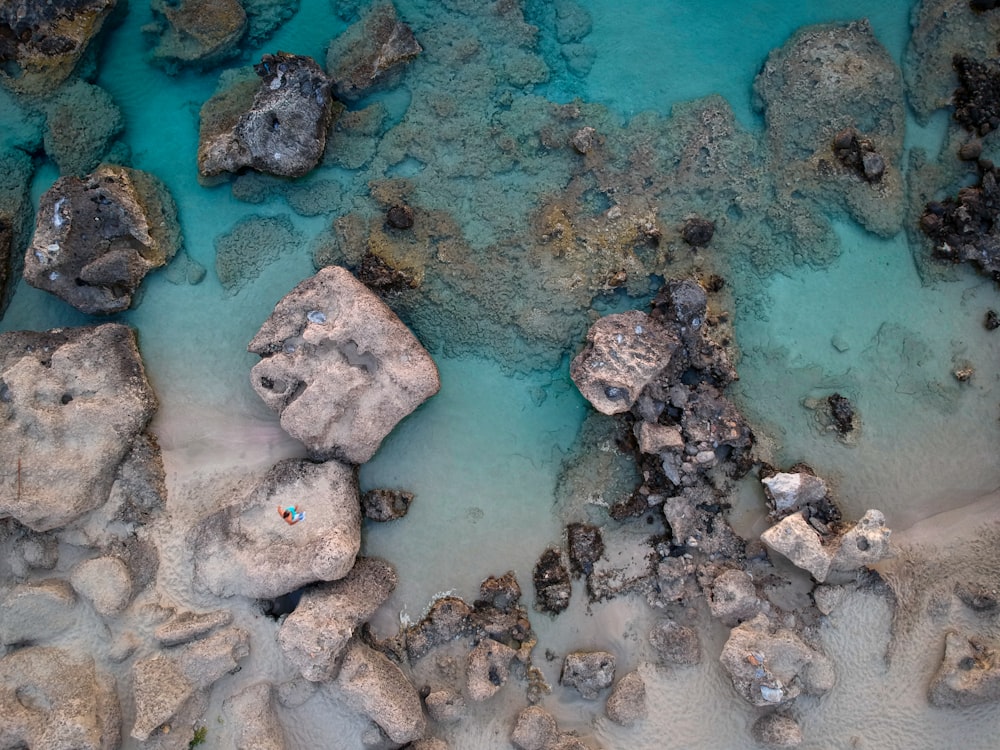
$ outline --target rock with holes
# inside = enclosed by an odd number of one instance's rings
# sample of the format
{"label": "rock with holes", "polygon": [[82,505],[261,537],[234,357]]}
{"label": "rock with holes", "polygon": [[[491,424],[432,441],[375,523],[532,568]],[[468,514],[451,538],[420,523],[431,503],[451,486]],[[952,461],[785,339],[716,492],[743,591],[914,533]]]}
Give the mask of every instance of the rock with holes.
{"label": "rock with holes", "polygon": [[510,675],[510,664],[517,652],[509,646],[487,637],[474,647],[468,657],[466,671],[468,696],[474,701],[482,701],[493,696],[506,682]]}
{"label": "rock with holes", "polygon": [[65,526],[107,502],[119,467],[156,410],[157,402],[147,380],[132,330],[118,323],[101,326],[54,330],[47,332],[19,331],[0,334],[0,467],[0,516],[11,516],[35,531],[46,531]]}
{"label": "rock with holes", "polygon": [[122,717],[113,677],[98,670],[90,656],[56,648],[29,647],[15,651],[0,659],[0,743],[4,748],[73,748],[77,750],[112,750],[119,747]]}
{"label": "rock with holes", "polygon": [[32,241],[25,255],[23,277],[31,285],[55,295],[82,312],[92,315],[116,313],[129,308],[144,277],[152,270],[166,264],[181,247],[181,236],[174,202],[165,186],[151,174],[115,165],[102,165],[84,177],[66,176],[57,180],[41,198]]}
{"label": "rock with holes", "polygon": [[611,686],[615,676],[616,658],[612,653],[605,651],[579,651],[566,654],[560,678],[560,683],[565,686],[576,688],[580,695],[587,700],[596,700],[599,696],[601,691]]}
{"label": "rock with holes", "polygon": [[[226,505],[199,521],[190,536],[194,556],[194,576],[197,584],[219,596],[239,595],[258,598],[274,598],[316,581],[331,581],[343,578],[353,567],[360,547],[361,519],[356,476],[350,467],[335,461],[319,463],[289,458],[277,464],[247,492],[229,500]],[[279,509],[294,506],[305,516],[292,526],[283,519]]]}
{"label": "rock with holes", "polygon": [[1000,641],[979,635],[950,631],[946,634],[942,661],[930,684],[928,696],[932,705],[942,708],[961,708],[1000,701]]}
{"label": "rock with holes", "polygon": [[313,457],[323,459],[336,458],[353,464],[367,463],[396,424],[439,390],[440,381],[436,366],[425,349],[395,314],[373,293],[345,269],[331,265],[301,283],[279,302],[248,348],[263,358],[251,371],[252,386],[268,406],[275,410],[285,431],[305,444]]}

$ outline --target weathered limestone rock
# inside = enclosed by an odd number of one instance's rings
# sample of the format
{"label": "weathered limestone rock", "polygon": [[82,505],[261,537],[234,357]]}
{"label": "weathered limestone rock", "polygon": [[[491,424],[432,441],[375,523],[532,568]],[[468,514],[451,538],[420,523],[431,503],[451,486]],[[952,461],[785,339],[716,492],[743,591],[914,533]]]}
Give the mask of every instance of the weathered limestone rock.
{"label": "weathered limestone rock", "polygon": [[535,705],[523,709],[518,715],[511,737],[511,742],[521,750],[543,750],[551,745],[558,735],[558,727],[555,718],[548,712],[539,706]]}
{"label": "weathered limestone rock", "polygon": [[414,498],[413,494],[405,491],[385,489],[375,489],[364,493],[361,499],[363,514],[367,519],[378,522],[385,522],[399,519],[405,516]]}
{"label": "weathered limestone rock", "polygon": [[945,636],[944,655],[940,667],[929,685],[928,698],[933,705],[943,708],[960,708],[1000,701],[1000,643],[987,638],[950,631]]}
{"label": "weathered limestone rock", "polygon": [[651,629],[648,638],[659,658],[661,665],[666,666],[687,666],[697,664],[701,661],[701,649],[697,631],[691,627],[684,626],[669,618],[664,618],[657,621]]}
{"label": "weathered limestone rock", "polygon": [[759,718],[752,727],[751,732],[755,740],[760,744],[770,748],[785,748],[798,747],[804,741],[801,729],[796,721],[788,715],[776,713],[770,713]]}
{"label": "weathered limestone rock", "polygon": [[406,743],[419,739],[425,733],[426,723],[417,691],[397,665],[383,655],[354,639],[346,650],[341,670],[336,680],[331,684],[348,704],[375,722],[394,743]]}
{"label": "weathered limestone rock", "polygon": [[73,625],[77,616],[77,599],[70,585],[61,579],[52,578],[18,585],[11,589],[0,606],[0,644],[7,645],[33,641],[62,632]]}
{"label": "weathered limestone rock", "polygon": [[268,683],[262,682],[250,686],[230,697],[223,703],[223,709],[234,729],[234,750],[284,750],[287,746],[283,729],[274,706],[272,686]]}
{"label": "weathered limestone rock", "polygon": [[571,581],[568,569],[563,563],[561,550],[557,547],[544,551],[535,566],[533,573],[533,580],[536,594],[535,605],[536,609],[551,614],[557,614],[563,611],[568,607],[572,591]]}
{"label": "weathered limestone rock", "polygon": [[239,52],[238,45],[247,28],[247,15],[239,0],[151,0],[150,5],[155,22],[142,30],[148,34],[158,34],[159,38],[150,54],[151,60],[169,65],[208,67]]}
{"label": "weathered limestone rock", "polygon": [[24,278],[31,285],[54,294],[82,312],[93,315],[119,312],[129,307],[142,280],[148,272],[166,264],[180,248],[181,240],[175,205],[165,186],[151,174],[115,165],[102,165],[85,177],[68,176],[58,179],[41,198],[31,245],[25,255]]}
{"label": "weathered limestone rock", "polygon": [[505,684],[510,674],[510,664],[517,653],[513,648],[487,637],[479,642],[468,655],[466,670],[468,696],[474,701],[479,702],[491,697]]}
{"label": "weathered limestone rock", "polygon": [[[274,598],[316,581],[330,581],[342,578],[351,570],[360,547],[361,520],[356,476],[351,468],[332,460],[319,464],[301,460],[291,459],[277,463],[244,497],[236,499],[198,524],[191,533],[193,549],[197,550],[194,571],[196,581],[218,596],[240,595],[261,598]],[[275,508],[294,505],[305,513],[306,518],[295,525],[286,524]]]}
{"label": "weathered limestone rock", "polygon": [[664,452],[682,451],[685,445],[683,436],[677,427],[668,425],[662,425],[654,422],[638,421],[634,428],[640,451],[647,454],[654,455]]}
{"label": "weathered limestone rock", "polygon": [[761,607],[752,578],[745,571],[737,569],[729,569],[717,576],[712,583],[708,598],[711,614],[728,627],[732,627],[757,615]]}
{"label": "weathered limestone rock", "polygon": [[303,282],[282,299],[249,345],[249,350],[264,357],[251,372],[252,386],[265,402],[278,413],[284,430],[304,443],[312,455],[324,459],[334,457],[356,464],[367,463],[396,424],[441,388],[435,363],[409,330],[382,301],[342,267],[327,267]]}
{"label": "weathered limestone rock", "polygon": [[600,692],[610,686],[614,680],[616,664],[616,657],[612,653],[605,651],[579,651],[566,654],[559,682],[565,686],[576,688],[582,697],[588,700],[596,700],[599,696]]}
{"label": "weathered limestone rock", "polygon": [[424,700],[428,713],[435,722],[442,723],[454,723],[462,720],[466,713],[466,705],[464,697],[460,693],[443,687],[443,689],[431,691]]}
{"label": "weathered limestone rock", "polygon": [[819,582],[825,581],[833,561],[834,550],[824,544],[819,532],[809,524],[802,512],[798,512],[783,519],[762,533],[760,538],[769,548],[782,554],[798,567],[808,572]]}
{"label": "weathered limestone rock", "polygon": [[627,411],[638,398],[644,388],[669,366],[670,361],[680,344],[674,333],[641,311],[629,311],[603,317],[594,324],[588,332],[585,348],[572,361],[570,371],[571,377],[583,396],[599,411],[605,414],[614,414]]}
{"label": "weathered limestone rock", "polygon": [[0,465],[13,468],[0,474],[0,515],[11,516],[35,531],[46,531],[66,525],[108,501],[116,469],[156,410],[156,399],[146,379],[132,330],[120,324],[108,324],[96,327],[61,329],[41,333],[28,331],[0,333]]}
{"label": "weathered limestone rock", "polygon": [[377,84],[385,84],[408,62],[419,54],[422,50],[411,29],[397,18],[395,9],[391,2],[383,2],[374,6],[365,17],[331,42],[326,55],[326,68],[333,82],[334,90],[338,98],[349,101],[358,99],[368,94]]}
{"label": "weathered limestone rock", "polygon": [[322,157],[333,114],[329,80],[317,64],[308,57],[279,52],[275,55],[265,55],[254,68],[260,79],[250,98],[251,86],[238,83],[232,91],[225,90],[209,99],[202,108],[198,155],[199,176],[203,179],[236,173],[246,168],[285,177],[299,177],[313,169]]}
{"label": "weathered limestone rock", "polygon": [[221,609],[203,613],[183,612],[175,614],[166,622],[156,628],[153,635],[162,646],[173,646],[188,642],[204,636],[215,629],[229,624],[232,620],[232,614],[230,610]]}
{"label": "weathered limestone rock", "polygon": [[870,508],[857,523],[842,535],[831,565],[831,573],[852,573],[863,567],[873,565],[891,555],[889,538],[892,532],[885,526],[885,517],[881,511]]}
{"label": "weathered limestone rock", "polygon": [[396,572],[390,564],[376,558],[359,558],[349,573],[339,580],[310,587],[303,594],[298,606],[286,618],[278,632],[278,642],[286,658],[298,667],[306,679],[319,682],[334,678],[340,666],[339,659],[358,626],[367,621],[391,593],[397,582]]}
{"label": "weathered limestone rock", "polygon": [[118,614],[128,605],[133,593],[132,579],[128,567],[119,557],[104,556],[87,560],[76,566],[71,574],[70,581],[76,591],[90,601],[96,611],[103,616],[112,616]]}
{"label": "weathered limestone rock", "polygon": [[91,657],[56,648],[28,647],[13,652],[0,659],[0,741],[2,747],[51,748],[73,748],[77,750],[112,750],[119,747],[122,717],[114,680],[111,676],[96,669],[94,661]]}
{"label": "weathered limestone rock", "polygon": [[5,39],[0,58],[0,82],[15,92],[31,95],[43,95],[53,90],[71,75],[90,43],[99,32],[116,5],[115,0],[80,0],[70,3],[53,3],[42,0],[27,0],[22,2],[0,4],[0,35]]}
{"label": "weathered limestone rock", "polygon": [[647,707],[645,683],[638,671],[632,671],[621,678],[611,691],[606,704],[606,716],[617,724],[628,725],[646,719],[648,711]]}
{"label": "weathered limestone rock", "polygon": [[804,507],[824,502],[830,492],[825,480],[819,477],[805,472],[779,472],[761,480],[768,498],[773,504],[775,515],[782,516],[800,510]]}
{"label": "weathered limestone rock", "polygon": [[474,609],[461,598],[453,596],[445,596],[437,599],[432,603],[427,614],[416,624],[406,629],[404,635],[408,657],[413,661],[422,657],[435,647],[471,633],[473,629],[471,621]]}
{"label": "weathered limestone rock", "polygon": [[604,553],[604,544],[600,528],[592,524],[578,523],[569,523],[567,527],[567,542],[571,572],[575,575],[590,575],[594,565]]}

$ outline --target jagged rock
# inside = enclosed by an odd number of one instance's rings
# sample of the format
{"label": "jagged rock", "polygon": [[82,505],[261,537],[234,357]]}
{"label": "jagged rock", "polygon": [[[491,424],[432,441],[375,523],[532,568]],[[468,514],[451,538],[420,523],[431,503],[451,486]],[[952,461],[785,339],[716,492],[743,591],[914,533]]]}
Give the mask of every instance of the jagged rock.
{"label": "jagged rock", "polygon": [[784,518],[761,534],[760,539],[771,549],[784,555],[797,567],[807,571],[819,582],[825,581],[833,561],[834,551],[830,546],[826,546],[820,534],[806,519],[802,510]]}
{"label": "jagged rock", "polygon": [[153,61],[170,66],[183,66],[208,67],[239,53],[238,45],[247,28],[247,15],[239,0],[151,0],[150,5],[153,15],[153,23],[143,28],[144,33],[159,37],[149,55]]}
{"label": "jagged rock", "polygon": [[991,613],[1000,608],[1000,591],[995,583],[988,585],[971,582],[957,582],[954,588],[955,595],[967,606],[974,611],[980,613]]}
{"label": "jagged rock", "polygon": [[403,204],[396,204],[389,207],[386,213],[386,221],[392,228],[404,230],[412,228],[414,223],[414,214],[413,210],[409,205]]}
{"label": "jagged rock", "polygon": [[648,639],[658,657],[660,664],[664,666],[688,666],[700,663],[701,659],[701,647],[696,629],[684,626],[669,618],[662,618],[655,623],[649,632]]}
{"label": "jagged rock", "polygon": [[565,610],[569,605],[572,590],[569,572],[563,562],[562,551],[557,547],[548,549],[543,552],[535,566],[533,573],[533,581],[535,589],[535,607],[540,611],[552,614],[557,614]]}
{"label": "jagged rock", "polygon": [[992,331],[1000,328],[1000,315],[994,310],[990,309],[985,313],[983,323],[985,329]]}
{"label": "jagged rock", "polygon": [[246,168],[284,177],[299,177],[310,171],[319,163],[325,148],[327,133],[333,118],[333,107],[329,80],[315,61],[308,57],[280,52],[275,55],[265,55],[254,68],[260,80],[254,88],[245,83],[226,89],[209,99],[201,109],[198,156],[199,175],[203,180],[236,173]]}
{"label": "jagged rock", "polygon": [[60,634],[76,622],[77,599],[71,586],[63,580],[51,578],[18,585],[12,588],[4,599],[0,611],[0,644],[7,645],[30,642]]}
{"label": "jagged rock", "polygon": [[482,604],[494,608],[503,612],[507,612],[519,602],[522,593],[514,571],[509,571],[501,576],[490,576],[482,582],[478,599],[475,604],[478,609]]}
{"label": "jagged rock", "polygon": [[570,371],[571,377],[583,396],[599,411],[605,414],[615,414],[629,410],[646,386],[670,365],[670,360],[681,344],[673,332],[641,311],[629,311],[600,318],[588,331],[585,348],[572,361]]}
{"label": "jagged rock", "polygon": [[590,152],[598,141],[596,128],[585,126],[574,133],[570,140],[570,144],[578,154],[584,155]]}
{"label": "jagged rock", "polygon": [[367,463],[396,424],[441,387],[435,362],[395,314],[376,296],[342,267],[330,266],[301,283],[277,304],[274,311],[248,346],[250,351],[264,357],[251,371],[252,386],[265,402],[280,415],[281,426],[292,436],[302,441],[313,455],[323,459],[334,457],[356,464]]}
{"label": "jagged rock", "polygon": [[77,0],[71,3],[53,3],[42,0],[24,0],[20,2],[0,4],[0,35],[4,40],[0,53],[3,64],[0,68],[0,82],[15,92],[31,95],[43,95],[52,91],[72,74],[90,43],[100,32],[104,23],[115,7],[116,0]]}
{"label": "jagged rock", "polygon": [[133,584],[129,569],[120,558],[109,556],[88,559],[76,566],[71,574],[70,581],[76,591],[90,601],[96,611],[103,616],[110,616],[118,614],[128,605],[133,593]]}
{"label": "jagged rock", "polygon": [[465,700],[461,694],[449,689],[440,689],[429,692],[424,700],[429,715],[435,722],[448,724],[460,721],[465,717],[466,711]]}
{"label": "jagged rock", "polygon": [[822,478],[806,472],[779,472],[761,479],[766,495],[772,506],[774,515],[780,517],[807,507],[820,507],[828,502],[829,488]]}
{"label": "jagged rock", "polygon": [[[240,595],[259,598],[274,598],[316,581],[333,581],[344,577],[351,570],[360,547],[361,523],[356,474],[349,466],[332,461],[319,464],[303,460],[289,459],[277,464],[245,494],[200,520],[190,535],[192,548],[198,551],[193,561],[195,582],[218,596]],[[293,505],[305,513],[305,519],[292,526],[285,523],[275,508]]]}
{"label": "jagged rock", "polygon": [[831,564],[830,574],[851,574],[863,567],[873,565],[891,555],[889,539],[891,532],[885,525],[885,518],[881,511],[873,509],[867,511],[859,521],[841,536]]}
{"label": "jagged rock", "polygon": [[114,680],[111,676],[98,670],[90,656],[56,648],[28,647],[13,652],[0,659],[0,745],[11,748],[73,748],[77,750],[114,750],[119,747],[122,717]]}
{"label": "jagged rock", "polygon": [[493,696],[506,682],[510,675],[510,664],[517,652],[511,648],[490,638],[486,638],[478,643],[468,655],[466,671],[467,691],[472,701],[480,702]]}
{"label": "jagged rock", "polygon": [[234,750],[284,750],[287,746],[283,729],[274,706],[272,686],[268,683],[262,682],[250,686],[225,700],[223,710],[234,729]]}
{"label": "jagged rock", "polygon": [[621,678],[611,691],[606,704],[606,714],[610,720],[622,725],[629,725],[645,719],[648,714],[645,683],[638,671],[632,671]]}
{"label": "jagged rock", "polygon": [[203,637],[213,630],[229,624],[232,620],[232,611],[221,609],[203,613],[183,612],[175,614],[166,622],[156,628],[153,635],[162,646],[172,646],[182,644]]}
{"label": "jagged rock", "polygon": [[708,600],[711,613],[729,628],[757,615],[761,608],[761,604],[756,592],[753,580],[749,574],[740,569],[728,569],[715,578],[711,585]]}
{"label": "jagged rock", "polygon": [[309,587],[304,591],[297,607],[286,617],[278,632],[278,643],[287,659],[295,665],[306,679],[319,682],[334,678],[340,666],[339,659],[358,626],[368,620],[394,589],[398,579],[394,567],[378,558],[359,558],[345,578]]}
{"label": "jagged rock", "polygon": [[796,721],[788,715],[776,713],[769,713],[759,718],[752,727],[751,732],[756,742],[769,748],[785,748],[798,747],[804,741],[801,729]]}
{"label": "jagged rock", "polygon": [[600,692],[610,686],[614,680],[616,664],[616,657],[612,653],[605,651],[576,651],[566,655],[560,677],[560,683],[565,686],[576,688],[582,697],[588,700],[596,700],[599,696]]}
{"label": "jagged rock", "polygon": [[378,522],[385,522],[399,519],[405,516],[414,498],[412,493],[398,490],[376,489],[364,493],[361,499],[363,514],[367,519]]}
{"label": "jagged rock", "polygon": [[739,560],[745,547],[745,542],[732,529],[722,512],[724,508],[714,490],[707,486],[699,484],[685,488],[677,495],[668,498],[662,505],[662,512],[671,530],[674,545],[692,550],[700,550],[706,554]]}
{"label": "jagged rock", "polygon": [[827,401],[833,423],[839,434],[843,436],[854,430],[856,425],[856,417],[855,410],[851,402],[845,397],[838,393],[834,393],[828,397]]}
{"label": "jagged rock", "polygon": [[459,597],[445,596],[435,600],[421,621],[405,630],[404,635],[407,653],[411,661],[419,659],[434,647],[471,633],[472,629],[471,619],[474,611],[472,607]]}
{"label": "jagged rock", "polygon": [[868,182],[878,182],[885,173],[886,166],[884,157],[876,151],[872,140],[859,133],[854,127],[849,127],[838,132],[833,138],[833,152],[837,159],[846,167]]}
{"label": "jagged rock", "polygon": [[571,523],[566,526],[570,566],[574,576],[591,575],[594,563],[598,561],[604,553],[604,545],[600,528],[592,524],[578,523]]}
{"label": "jagged rock", "polygon": [[331,42],[326,55],[326,67],[338,98],[348,101],[360,99],[378,85],[391,83],[395,73],[421,52],[422,48],[407,25],[398,20],[395,9],[391,2],[383,2],[374,6],[362,20],[352,26]]}
{"label": "jagged rock", "polygon": [[554,742],[558,735],[558,726],[554,716],[539,706],[535,705],[526,707],[519,713],[511,735],[511,743],[521,750],[545,750]]}
{"label": "jagged rock", "polygon": [[708,245],[714,235],[715,230],[715,226],[712,221],[699,217],[691,217],[685,221],[681,233],[682,239],[690,246],[696,248],[704,247]]}
{"label": "jagged rock", "polygon": [[941,663],[929,686],[928,697],[932,705],[942,708],[961,708],[1000,701],[1000,644],[993,640],[976,635],[963,634],[956,631],[948,631],[945,636],[944,655]]}
{"label": "jagged rock", "polygon": [[731,678],[735,689],[746,700],[756,706],[778,705],[789,702],[802,693],[820,695],[831,688],[835,679],[832,662],[824,654],[808,645],[794,632],[785,628],[772,628],[764,614],[733,628],[720,656],[720,662]]}
{"label": "jagged rock", "polygon": [[684,450],[685,442],[680,430],[675,426],[667,425],[646,421],[638,421],[634,428],[640,451],[647,454],[654,455],[666,452],[680,452]]}
{"label": "jagged rock", "polygon": [[102,165],[85,177],[67,176],[58,179],[40,198],[33,239],[25,255],[23,278],[31,285],[54,294],[82,312],[92,315],[115,313],[127,309],[146,274],[166,264],[180,248],[181,236],[174,203],[165,186],[151,174],[115,165]]}
{"label": "jagged rock", "polygon": [[406,743],[419,739],[425,733],[426,723],[418,693],[399,667],[382,654],[355,640],[347,647],[339,676],[331,684],[346,703],[375,722],[394,743]]}

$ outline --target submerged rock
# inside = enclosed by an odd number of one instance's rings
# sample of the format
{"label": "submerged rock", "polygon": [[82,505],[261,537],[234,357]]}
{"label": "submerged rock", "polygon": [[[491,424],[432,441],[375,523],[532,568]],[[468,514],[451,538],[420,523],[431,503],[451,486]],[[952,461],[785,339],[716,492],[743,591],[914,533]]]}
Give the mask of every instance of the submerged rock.
{"label": "submerged rock", "polygon": [[707,219],[695,216],[687,219],[682,228],[681,235],[683,240],[689,245],[694,248],[699,248],[707,246],[714,235],[715,230],[715,226],[713,222]]}
{"label": "submerged rock", "polygon": [[208,67],[239,53],[238,45],[247,29],[247,15],[240,0],[151,0],[150,5],[154,19],[153,23],[143,28],[143,33],[159,37],[149,55],[152,61],[169,66],[179,66]]}
{"label": "submerged rock", "polygon": [[932,705],[942,708],[961,708],[1000,701],[1000,643],[984,637],[949,631],[946,635],[942,662],[929,686],[928,697]]}
{"label": "submerged rock", "polygon": [[693,628],[682,625],[669,618],[662,618],[654,624],[649,633],[648,640],[656,653],[662,666],[690,666],[700,663],[702,655],[700,643],[697,631]]}
{"label": "submerged rock", "polygon": [[173,646],[188,642],[203,637],[213,630],[228,624],[232,621],[232,611],[223,609],[203,613],[185,612],[176,613],[166,622],[156,628],[153,635],[162,646]]}
{"label": "submerged rock", "polygon": [[724,571],[713,580],[708,597],[710,612],[725,625],[732,627],[745,620],[751,619],[761,610],[761,604],[753,580],[749,574],[740,569],[729,569]]}
{"label": "submerged rock", "polygon": [[60,329],[42,333],[28,331],[0,333],[0,465],[12,468],[0,475],[0,515],[9,515],[35,531],[48,531],[68,524],[107,502],[118,468],[155,412],[157,402],[146,378],[133,330],[117,323],[95,327]]}
{"label": "submerged rock", "polygon": [[489,637],[480,641],[467,656],[466,677],[467,690],[471,700],[480,702],[493,696],[506,683],[510,676],[510,665],[517,653],[514,649]]}
{"label": "submerged rock", "polygon": [[75,567],[70,578],[73,588],[91,602],[96,612],[103,616],[113,616],[125,609],[131,599],[133,592],[133,584],[129,569],[121,559],[111,556],[103,556],[84,561]]}
{"label": "submerged rock", "polygon": [[606,706],[606,716],[617,724],[628,725],[645,719],[648,714],[645,683],[638,671],[632,671],[622,677],[614,687],[608,698]]}
{"label": "submerged rock", "polygon": [[594,564],[599,560],[604,553],[605,549],[601,531],[599,527],[591,524],[579,523],[571,523],[566,526],[570,566],[572,573],[576,576],[588,576],[592,573]]}
{"label": "submerged rock", "polygon": [[256,393],[280,416],[281,426],[291,435],[303,442],[315,458],[337,458],[356,464],[367,463],[396,424],[441,388],[437,369],[429,355],[397,316],[376,296],[342,267],[330,266],[304,281],[282,299],[247,348],[264,358],[252,369],[251,380]]}
{"label": "submerged rock", "polygon": [[86,314],[109,314],[128,309],[145,274],[166,264],[180,248],[181,240],[174,203],[165,186],[150,174],[120,166],[102,165],[85,177],[66,176],[57,180],[41,198],[32,243],[25,255],[24,278],[31,285],[54,294]]}
{"label": "submerged rock", "polygon": [[584,699],[595,700],[599,697],[601,691],[611,686],[614,680],[616,664],[616,657],[612,653],[605,651],[578,651],[567,654],[564,661],[560,677],[560,683],[565,686],[575,688]]}
{"label": "submerged rock", "polygon": [[378,522],[385,522],[399,519],[405,516],[414,498],[413,493],[399,490],[381,489],[376,489],[363,493],[361,500],[363,514],[367,519]]}
{"label": "submerged rock", "polygon": [[543,552],[535,566],[533,574],[533,581],[535,589],[535,606],[538,610],[551,614],[557,614],[565,610],[569,605],[572,589],[569,571],[563,563],[562,551],[557,547],[553,547]]}
{"label": "submerged rock", "polygon": [[544,750],[552,745],[559,732],[557,722],[551,714],[540,706],[535,705],[526,707],[518,715],[511,734],[511,743],[521,750]]}
{"label": "submerged rock", "polygon": [[40,639],[50,638],[70,629],[79,616],[78,601],[71,586],[60,578],[49,578],[21,584],[12,587],[2,601],[0,609],[0,645],[4,646],[35,642]]}
{"label": "submerged rock", "polygon": [[750,730],[756,742],[769,748],[786,748],[797,747],[802,744],[803,738],[802,731],[797,722],[791,717],[785,714],[775,713],[769,713],[759,718]]}

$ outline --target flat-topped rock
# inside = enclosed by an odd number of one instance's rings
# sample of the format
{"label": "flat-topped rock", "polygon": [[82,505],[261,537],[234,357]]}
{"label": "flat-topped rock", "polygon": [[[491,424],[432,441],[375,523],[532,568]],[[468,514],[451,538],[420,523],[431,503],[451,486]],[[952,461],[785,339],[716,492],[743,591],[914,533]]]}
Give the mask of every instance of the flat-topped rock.
{"label": "flat-topped rock", "polygon": [[279,415],[282,428],[303,443],[315,458],[337,458],[357,465],[368,461],[397,423],[440,389],[440,379],[432,358],[396,315],[375,295],[345,269],[331,265],[301,283],[280,301],[249,346],[249,350],[264,357],[251,371],[251,382],[257,394]]}
{"label": "flat-topped rock", "polygon": [[[360,546],[361,518],[356,475],[352,468],[334,461],[319,463],[289,458],[277,464],[244,495],[233,499],[198,525],[191,534],[192,548],[196,550],[194,573],[196,583],[219,596],[239,595],[260,598],[274,598],[316,581],[330,581],[342,578],[352,569]],[[305,518],[294,525],[287,524],[276,509],[290,504],[305,513]]]}
{"label": "flat-topped rock", "polygon": [[157,402],[146,378],[133,331],[120,323],[94,327],[59,329],[47,332],[20,331],[0,334],[0,465],[13,468],[0,474],[0,516],[11,516],[35,531],[46,531],[69,524],[107,501],[119,466],[156,410]]}
{"label": "flat-topped rock", "polygon": [[35,231],[24,260],[24,278],[31,285],[52,293],[82,312],[92,315],[120,312],[130,306],[142,280],[150,271],[166,264],[180,248],[181,236],[174,203],[165,186],[151,174],[115,165],[102,165],[84,177],[68,176],[60,178],[42,196],[36,218]]}
{"label": "flat-topped rock", "polygon": [[247,15],[239,0],[151,0],[150,5],[154,18],[153,24],[143,28],[144,34],[158,34],[158,40],[149,55],[153,61],[172,66],[207,67],[238,53],[238,44],[247,29]]}

